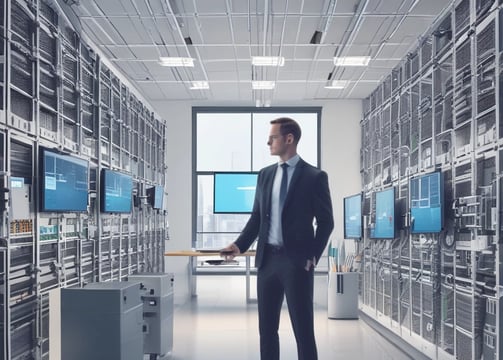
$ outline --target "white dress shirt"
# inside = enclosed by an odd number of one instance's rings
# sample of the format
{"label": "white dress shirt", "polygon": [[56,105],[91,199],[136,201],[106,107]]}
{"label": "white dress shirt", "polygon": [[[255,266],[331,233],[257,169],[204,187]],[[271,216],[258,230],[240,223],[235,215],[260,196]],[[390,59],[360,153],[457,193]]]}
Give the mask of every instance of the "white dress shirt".
{"label": "white dress shirt", "polygon": [[[284,163],[279,161],[273,183],[271,198],[271,215],[270,220],[271,222],[269,231],[268,242],[269,244],[277,246],[283,246],[282,227],[280,210],[279,197],[283,170],[280,166]],[[293,173],[297,164],[301,157],[298,154],[286,161],[288,165],[287,172],[288,177],[287,188],[287,195]]]}

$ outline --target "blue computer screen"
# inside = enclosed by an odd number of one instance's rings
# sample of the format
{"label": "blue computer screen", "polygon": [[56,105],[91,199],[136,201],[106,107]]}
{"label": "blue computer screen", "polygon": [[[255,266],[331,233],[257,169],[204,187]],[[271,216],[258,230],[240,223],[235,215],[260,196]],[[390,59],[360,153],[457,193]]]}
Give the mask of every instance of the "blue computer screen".
{"label": "blue computer screen", "polygon": [[151,205],[153,209],[162,209],[163,205],[163,203],[164,187],[157,185],[153,187],[148,189],[147,190],[147,195],[148,201]]}
{"label": "blue computer screen", "polygon": [[344,199],[344,238],[349,239],[360,239],[362,236],[362,198],[361,194],[357,194],[352,196],[346,197]]}
{"label": "blue computer screen", "polygon": [[88,199],[89,171],[88,162],[84,160],[65,154],[50,151],[46,149],[42,149],[42,172],[41,211],[51,211],[58,212],[69,211],[82,212],[87,211]]}
{"label": "blue computer screen", "polygon": [[375,193],[375,223],[370,235],[371,238],[378,238],[391,239],[395,237],[395,200],[394,187]]}
{"label": "blue computer screen", "polygon": [[214,173],[214,213],[251,213],[253,206],[255,196],[255,192],[258,173]]}
{"label": "blue computer screen", "polygon": [[435,172],[430,174],[424,175],[410,180],[410,194],[411,202],[410,206],[411,212],[411,233],[436,233],[441,231],[443,226],[443,184],[441,172]]}
{"label": "blue computer screen", "polygon": [[102,169],[101,186],[101,209],[103,212],[128,213],[132,211],[132,177],[129,175],[107,169]]}

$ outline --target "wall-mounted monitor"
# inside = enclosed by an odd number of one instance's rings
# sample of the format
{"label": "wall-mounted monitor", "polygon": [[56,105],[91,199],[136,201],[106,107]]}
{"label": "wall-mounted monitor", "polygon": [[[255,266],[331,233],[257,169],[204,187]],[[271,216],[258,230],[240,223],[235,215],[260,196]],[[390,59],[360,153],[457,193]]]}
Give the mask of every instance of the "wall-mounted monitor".
{"label": "wall-mounted monitor", "polygon": [[132,209],[132,193],[133,183],[132,176],[108,169],[102,169],[101,176],[101,187],[100,196],[101,210],[102,212],[117,213],[130,213]]}
{"label": "wall-mounted monitor", "polygon": [[258,173],[230,172],[218,172],[214,174],[214,206],[213,211],[217,214],[222,213],[232,214],[247,213],[251,213],[252,211],[255,195]]}
{"label": "wall-mounted monitor", "polygon": [[375,195],[375,220],[374,225],[371,229],[370,234],[370,238],[381,239],[391,239],[395,238],[396,221],[395,216],[395,188],[393,187],[388,189],[376,192]]}
{"label": "wall-mounted monitor", "polygon": [[148,203],[152,206],[153,209],[162,209],[163,205],[163,203],[164,187],[157,185],[148,189],[147,190],[147,199]]}
{"label": "wall-mounted monitor", "polygon": [[41,200],[40,211],[45,212],[87,212],[89,181],[89,166],[87,161],[70,155],[53,151],[46,149],[41,149],[40,157],[41,171]]}
{"label": "wall-mounted monitor", "polygon": [[431,173],[417,177],[410,180],[410,193],[411,229],[411,233],[437,233],[441,231],[443,227],[443,177],[441,171]]}
{"label": "wall-mounted monitor", "polygon": [[361,193],[355,195],[349,196],[344,198],[344,239],[362,239],[362,197]]}

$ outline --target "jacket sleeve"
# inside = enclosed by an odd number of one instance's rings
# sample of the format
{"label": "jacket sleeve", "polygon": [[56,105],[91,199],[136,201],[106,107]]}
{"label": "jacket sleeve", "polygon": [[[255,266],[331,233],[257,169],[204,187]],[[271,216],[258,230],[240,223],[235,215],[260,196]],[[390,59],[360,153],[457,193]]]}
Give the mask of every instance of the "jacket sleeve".
{"label": "jacket sleeve", "polygon": [[241,253],[243,253],[249,249],[249,248],[257,238],[260,229],[261,221],[260,202],[262,191],[261,180],[261,174],[260,172],[258,177],[253,207],[251,215],[245,226],[238,237],[234,243],[237,245]]}
{"label": "jacket sleeve", "polygon": [[316,223],[315,244],[315,256],[317,261],[319,260],[328,242],[329,237],[334,227],[333,211],[328,181],[328,176],[326,172],[322,171],[317,175],[314,207]]}
{"label": "jacket sleeve", "polygon": [[260,215],[253,213],[252,214],[247,223],[238,237],[234,243],[237,245],[241,253],[246,252],[255,240],[257,238],[260,226]]}

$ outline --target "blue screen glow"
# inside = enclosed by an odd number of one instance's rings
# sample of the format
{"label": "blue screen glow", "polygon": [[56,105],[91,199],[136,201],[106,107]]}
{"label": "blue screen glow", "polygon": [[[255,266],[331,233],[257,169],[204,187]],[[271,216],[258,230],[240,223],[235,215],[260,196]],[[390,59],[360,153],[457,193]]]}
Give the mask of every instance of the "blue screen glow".
{"label": "blue screen glow", "polygon": [[357,194],[349,197],[344,197],[344,238],[349,239],[356,238],[358,239],[362,237],[362,206],[361,208],[362,199],[361,194]]}
{"label": "blue screen glow", "polygon": [[42,163],[43,167],[42,172],[42,198],[41,211],[53,211],[57,212],[68,211],[82,212],[87,211],[89,175],[88,168],[88,162],[69,155],[49,151],[44,149],[42,153]]}
{"label": "blue screen glow", "polygon": [[151,205],[153,209],[162,209],[163,205],[163,200],[164,190],[163,186],[156,185],[157,186],[147,189],[147,195],[148,201]]}
{"label": "blue screen glow", "polygon": [[442,189],[443,185],[441,172],[436,172],[425,175],[410,180],[411,206],[411,233],[436,233],[442,231],[443,221],[443,193]]}
{"label": "blue screen glow", "polygon": [[102,181],[101,188],[101,207],[103,212],[129,213],[132,209],[132,176],[106,169],[103,169],[101,181]]}
{"label": "blue screen glow", "polygon": [[394,188],[388,189],[375,193],[375,225],[373,229],[372,228],[370,238],[384,238],[391,239],[395,237],[395,200]]}
{"label": "blue screen glow", "polygon": [[254,173],[214,173],[214,213],[251,213],[253,206],[255,196],[255,192],[258,174]]}

